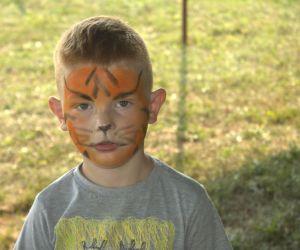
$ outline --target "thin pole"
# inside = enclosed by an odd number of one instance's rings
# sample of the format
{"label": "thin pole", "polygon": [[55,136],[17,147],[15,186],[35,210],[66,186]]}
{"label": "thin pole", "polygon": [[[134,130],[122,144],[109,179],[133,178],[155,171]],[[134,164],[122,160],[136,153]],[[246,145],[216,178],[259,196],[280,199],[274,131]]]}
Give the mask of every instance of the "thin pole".
{"label": "thin pole", "polygon": [[187,43],[187,0],[182,0],[182,41],[183,45],[186,45]]}

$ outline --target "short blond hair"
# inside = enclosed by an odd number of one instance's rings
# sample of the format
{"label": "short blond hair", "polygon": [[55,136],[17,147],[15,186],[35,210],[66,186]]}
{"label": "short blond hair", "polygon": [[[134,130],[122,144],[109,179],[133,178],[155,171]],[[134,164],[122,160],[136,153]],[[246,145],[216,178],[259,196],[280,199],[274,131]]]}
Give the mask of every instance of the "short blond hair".
{"label": "short blond hair", "polygon": [[118,18],[103,16],[94,16],[81,21],[73,26],[64,33],[57,44],[54,54],[54,58],[55,76],[58,88],[63,78],[63,67],[72,67],[72,65],[88,63],[100,65],[104,67],[108,67],[113,64],[121,62],[125,62],[138,71],[142,71],[142,79],[147,89],[152,89],[152,67],[146,46],[143,40],[138,33]]}

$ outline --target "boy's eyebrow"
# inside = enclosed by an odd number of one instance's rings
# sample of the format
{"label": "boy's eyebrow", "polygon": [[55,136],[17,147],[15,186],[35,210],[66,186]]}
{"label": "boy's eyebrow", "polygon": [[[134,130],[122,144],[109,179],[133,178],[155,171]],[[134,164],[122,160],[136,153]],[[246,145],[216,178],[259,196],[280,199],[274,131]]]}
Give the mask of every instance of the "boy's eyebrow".
{"label": "boy's eyebrow", "polygon": [[119,99],[125,98],[133,94],[135,91],[131,91],[127,92],[122,92],[118,94],[118,95],[113,98],[114,100]]}
{"label": "boy's eyebrow", "polygon": [[126,92],[122,92],[118,94],[118,95],[113,98],[114,100],[119,99],[121,99],[129,96],[133,94],[137,91],[138,88],[140,83],[140,79],[142,74],[142,71],[141,71],[138,76],[137,82],[135,88],[133,90]]}
{"label": "boy's eyebrow", "polygon": [[89,101],[93,101],[93,98],[88,95],[85,94],[80,92],[76,91],[73,90],[68,87],[66,79],[64,77],[65,86],[67,90],[76,95],[80,97]]}
{"label": "boy's eyebrow", "polygon": [[89,101],[93,101],[94,99],[87,95],[79,92],[75,93],[73,93],[84,99],[88,100]]}

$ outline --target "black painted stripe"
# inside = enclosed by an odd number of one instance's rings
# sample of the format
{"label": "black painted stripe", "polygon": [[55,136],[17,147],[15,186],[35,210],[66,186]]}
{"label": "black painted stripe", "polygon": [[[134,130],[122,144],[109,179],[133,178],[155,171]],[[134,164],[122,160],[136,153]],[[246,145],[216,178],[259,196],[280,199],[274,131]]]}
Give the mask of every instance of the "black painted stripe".
{"label": "black painted stripe", "polygon": [[94,81],[97,86],[103,90],[106,96],[110,96],[111,94],[105,86],[97,76],[97,74],[94,78]]}
{"label": "black painted stripe", "polygon": [[114,100],[119,99],[125,98],[133,94],[138,90],[140,82],[141,74],[142,76],[142,70],[139,74],[135,88],[133,90],[126,92],[122,92],[116,96],[115,95]]}
{"label": "black painted stripe", "polygon": [[104,69],[107,76],[113,84],[113,85],[117,86],[118,85],[118,81],[116,77],[107,69],[106,68]]}
{"label": "black painted stripe", "polygon": [[89,96],[80,92],[73,90],[68,87],[66,79],[64,79],[65,82],[65,86],[67,90],[76,95],[84,99],[91,101],[94,101],[92,100],[94,99]]}
{"label": "black painted stripe", "polygon": [[83,154],[85,157],[90,158],[89,155],[87,151],[84,151]]}
{"label": "black painted stripe", "polygon": [[85,82],[85,85],[88,86],[90,81],[95,73],[97,69],[97,67],[95,67],[91,72],[87,78]]}
{"label": "black painted stripe", "polygon": [[145,113],[147,117],[148,119],[150,115],[150,112],[148,108],[149,107],[144,107],[140,109],[142,110],[141,111]]}

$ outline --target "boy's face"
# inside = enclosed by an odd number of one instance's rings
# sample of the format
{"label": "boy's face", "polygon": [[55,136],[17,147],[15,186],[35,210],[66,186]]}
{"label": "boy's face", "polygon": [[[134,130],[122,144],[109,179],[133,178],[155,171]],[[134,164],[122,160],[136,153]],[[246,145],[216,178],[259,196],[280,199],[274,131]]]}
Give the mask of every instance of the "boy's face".
{"label": "boy's face", "polygon": [[72,71],[64,80],[64,95],[63,110],[65,123],[72,139],[74,143],[82,154],[97,165],[108,168],[120,166],[133,156],[138,149],[143,146],[144,139],[147,129],[150,113],[149,108],[150,100],[147,98],[141,78],[142,72],[135,72],[131,70],[118,67],[110,69],[90,65]]}

